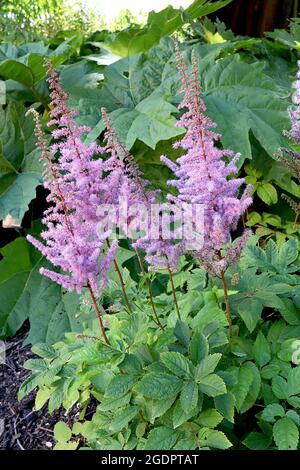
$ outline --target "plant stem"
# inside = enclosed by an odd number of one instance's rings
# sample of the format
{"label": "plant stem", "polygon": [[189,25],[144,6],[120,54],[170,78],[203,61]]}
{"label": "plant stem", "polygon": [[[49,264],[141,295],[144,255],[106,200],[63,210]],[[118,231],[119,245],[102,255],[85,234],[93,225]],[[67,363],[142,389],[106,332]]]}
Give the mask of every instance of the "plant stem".
{"label": "plant stem", "polygon": [[211,275],[210,277],[210,286],[214,296],[216,300],[216,302],[219,308],[220,308],[220,304],[219,299],[216,293],[215,291],[214,293],[213,287],[214,289],[213,279]]}
{"label": "plant stem", "polygon": [[[152,287],[151,282],[147,277],[146,280],[148,288],[150,301],[155,318],[158,325],[161,329],[165,329],[164,328],[160,321],[154,304]],[[145,269],[144,264],[138,249],[136,247],[135,250],[138,260],[143,276],[147,276]]]}
{"label": "plant stem", "polygon": [[298,221],[299,216],[299,212],[296,212],[295,219],[293,225],[293,229],[295,229],[295,227]]}
{"label": "plant stem", "polygon": [[101,332],[103,336],[104,340],[106,344],[110,344],[109,343],[105,330],[101,314],[99,307],[98,307],[94,293],[89,283],[88,282],[88,286],[87,286],[91,297],[94,308],[96,312],[97,318],[99,322]]}
{"label": "plant stem", "polygon": [[[128,310],[128,313],[131,314],[132,312],[132,310],[127,296],[125,288],[125,284],[120,270],[118,264],[116,260],[114,260],[113,263],[118,276],[120,281],[121,287],[123,294],[124,299]],[[108,248],[110,248],[110,243],[108,239],[106,239],[106,243]]]}
{"label": "plant stem", "polygon": [[232,319],[231,315],[229,299],[228,294],[226,281],[224,272],[222,272],[221,277],[224,292],[224,296],[226,307],[226,313],[228,321],[229,327],[229,335],[231,338],[232,332]]}
{"label": "plant stem", "polygon": [[173,297],[175,305],[178,318],[181,319],[179,308],[177,300],[176,293],[174,285],[173,277],[172,272],[169,266],[167,268],[171,285]]}

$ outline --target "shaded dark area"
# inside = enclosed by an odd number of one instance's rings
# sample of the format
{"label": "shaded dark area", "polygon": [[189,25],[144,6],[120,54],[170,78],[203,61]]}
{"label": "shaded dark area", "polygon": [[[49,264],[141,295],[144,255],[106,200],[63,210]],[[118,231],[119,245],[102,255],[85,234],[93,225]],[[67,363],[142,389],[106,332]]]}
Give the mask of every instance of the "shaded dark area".
{"label": "shaded dark area", "polygon": [[262,37],[265,32],[274,30],[276,28],[283,28],[287,27],[289,18],[297,16],[300,11],[300,4],[299,0],[234,0],[228,5],[214,14],[210,15],[211,19],[216,19],[217,17],[226,24],[227,28],[231,29],[237,35],[244,35],[258,37]]}
{"label": "shaded dark area", "polygon": [[55,442],[53,434],[53,427],[57,421],[63,420],[71,425],[76,413],[72,413],[68,418],[63,410],[55,412],[50,416],[44,408],[37,412],[33,411],[35,396],[34,392],[27,396],[19,403],[17,396],[18,390],[21,384],[31,372],[22,368],[23,363],[28,359],[34,357],[30,350],[30,346],[22,347],[24,341],[28,332],[28,328],[25,324],[20,332],[12,339],[6,341],[6,357],[5,364],[0,364],[0,420],[4,420],[4,428],[2,434],[0,432],[0,449],[13,450],[38,450],[42,449],[46,450],[52,448]]}

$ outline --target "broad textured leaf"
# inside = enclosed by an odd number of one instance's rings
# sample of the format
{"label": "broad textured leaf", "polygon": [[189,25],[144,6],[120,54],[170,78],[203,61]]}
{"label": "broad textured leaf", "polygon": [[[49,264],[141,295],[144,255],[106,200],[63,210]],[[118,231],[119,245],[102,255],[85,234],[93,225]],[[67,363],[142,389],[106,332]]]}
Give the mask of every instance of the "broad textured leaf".
{"label": "broad textured leaf", "polygon": [[289,396],[289,389],[287,381],[282,377],[280,376],[275,376],[272,380],[272,390],[276,397],[280,399],[287,399]]}
{"label": "broad textured leaf", "polygon": [[227,394],[221,395],[214,398],[215,407],[229,422],[234,423],[234,415],[235,399],[232,393],[228,392]]}
{"label": "broad textured leaf", "polygon": [[272,440],[272,436],[269,436],[265,434],[256,432],[252,432],[243,440],[243,444],[249,449],[254,450],[264,450],[268,449],[271,444]]}
{"label": "broad textured leaf", "polygon": [[263,311],[263,306],[262,302],[258,299],[250,297],[238,303],[238,312],[245,323],[249,331],[252,332],[255,328],[261,317],[262,309]]}
{"label": "broad textured leaf", "polygon": [[208,341],[206,337],[200,332],[195,332],[190,342],[190,355],[192,362],[196,365],[207,356],[209,349]]}
{"label": "broad textured leaf", "polygon": [[251,369],[243,366],[239,368],[238,375],[238,382],[236,386],[232,389],[232,393],[234,394],[236,402],[236,407],[239,412],[250,390],[251,385],[253,381],[253,375]]}
{"label": "broad textured leaf", "polygon": [[0,250],[3,258],[0,262],[0,294],[2,301],[0,308],[0,333],[2,337],[14,335],[28,317],[30,321],[31,327],[26,343],[48,342],[52,343],[62,338],[65,331],[76,330],[81,332],[80,320],[75,318],[76,311],[72,310],[70,317],[62,307],[55,317],[55,310],[62,300],[62,291],[60,286],[54,283],[47,278],[39,274],[40,266],[49,266],[42,258],[40,253],[23,238],[18,238]]}
{"label": "broad textured leaf", "polygon": [[244,413],[250,409],[253,406],[257,399],[259,395],[261,387],[261,378],[260,373],[258,369],[254,363],[250,362],[247,362],[242,365],[243,369],[251,372],[252,376],[251,384],[250,385],[249,390],[245,398],[245,399],[241,405],[239,411],[240,413]]}
{"label": "broad textured leaf", "polygon": [[214,430],[208,428],[204,428],[199,431],[198,437],[199,441],[201,447],[205,447],[208,446],[209,448],[225,450],[232,446],[231,442],[229,441],[227,437],[223,432]]}
{"label": "broad textured leaf", "polygon": [[196,440],[187,438],[186,438],[178,441],[173,448],[173,450],[194,450],[198,448],[198,444]]}
{"label": "broad textured leaf", "polygon": [[149,414],[149,419],[152,424],[154,423],[155,419],[161,416],[162,416],[170,409],[174,402],[176,397],[172,396],[171,398],[158,400],[147,400],[146,407],[147,417]]}
{"label": "broad textured leaf", "polygon": [[275,422],[277,416],[278,417],[284,417],[285,413],[285,412],[284,408],[279,404],[275,403],[274,404],[270,404],[266,406],[262,413],[262,419],[268,422],[273,423]]}
{"label": "broad textured leaf", "polygon": [[173,427],[177,428],[188,421],[190,419],[191,419],[195,412],[194,410],[186,412],[183,408],[180,400],[177,400],[175,405],[173,409],[172,419]]}
{"label": "broad textured leaf", "polygon": [[178,320],[175,327],[174,332],[175,337],[177,338],[184,347],[188,348],[189,344],[190,336],[189,326],[188,328],[187,324],[180,320]]}
{"label": "broad textured leaf", "polygon": [[[183,133],[185,130],[175,127],[176,119],[171,115],[178,112],[177,108],[166,101],[163,96],[157,93],[154,93],[142,101],[135,107],[135,115],[131,115],[133,119],[126,138],[126,147],[130,149],[138,138],[140,140],[153,149],[155,149],[157,143],[162,140],[167,140]],[[129,116],[127,113],[127,124],[129,121]]]}
{"label": "broad textured leaf", "polygon": [[18,392],[18,400],[20,401],[27,395],[35,389],[39,384],[39,375],[40,374],[37,373],[30,375],[21,385]]}
{"label": "broad textured leaf", "polygon": [[155,428],[150,432],[147,440],[144,447],[144,450],[168,450],[172,449],[178,438],[179,434],[172,429],[164,426],[160,426],[162,427]]}
{"label": "broad textured leaf", "polygon": [[298,241],[295,239],[291,239],[286,242],[281,248],[279,252],[278,260],[281,265],[285,266],[291,263],[297,259],[298,255]]}
{"label": "broad textured leaf", "polygon": [[274,425],[273,430],[273,434],[274,440],[279,450],[296,450],[298,445],[299,437],[299,432],[297,426],[292,419],[288,418],[289,417],[285,417],[278,420]]}
{"label": "broad textured leaf", "polygon": [[105,45],[113,52],[124,57],[135,54],[139,52],[146,51],[155,45],[159,43],[160,39],[171,34],[175,31],[180,28],[191,19],[198,18],[205,16],[221,8],[232,1],[230,0],[222,0],[211,2],[207,0],[195,0],[186,10],[186,15],[183,15],[181,10],[175,9],[171,6],[166,7],[165,9],[158,12],[151,11],[148,16],[147,23],[144,27],[133,27],[112,35],[106,41]]}
{"label": "broad textured leaf", "polygon": [[205,394],[212,397],[216,397],[216,396],[225,394],[226,392],[226,387],[224,382],[218,375],[214,374],[210,374],[205,377],[202,378],[199,384],[199,389]]}
{"label": "broad textured leaf", "polygon": [[18,52],[18,56],[13,59],[8,58],[0,63],[0,75],[6,79],[10,79],[20,83],[31,89],[34,86],[42,79],[46,76],[46,70],[44,66],[44,60],[45,56],[51,57],[52,65],[58,65],[64,62],[72,52],[73,48],[68,45],[69,40],[61,43],[57,49],[53,51],[41,42],[34,44],[28,44],[26,49],[23,45]]}
{"label": "broad textured leaf", "polygon": [[262,332],[259,332],[254,343],[253,348],[254,357],[259,366],[262,367],[268,363],[270,361],[271,357],[271,351],[270,346],[268,342],[264,336]]}
{"label": "broad textured leaf", "polygon": [[99,410],[104,411],[115,411],[120,408],[122,408],[129,403],[131,397],[131,393],[127,393],[126,395],[119,397],[104,397],[99,406]]}
{"label": "broad textured leaf", "polygon": [[276,189],[272,184],[268,183],[260,183],[257,189],[257,194],[260,198],[264,202],[269,205],[275,204],[278,200],[277,190]]}
{"label": "broad textured leaf", "polygon": [[195,379],[196,381],[200,381],[205,377],[210,374],[214,372],[222,356],[220,353],[216,353],[207,356],[203,358],[197,367],[195,373]]}
{"label": "broad textured leaf", "polygon": [[208,409],[202,412],[201,412],[197,419],[197,422],[202,426],[210,428],[214,428],[223,421],[223,417],[217,410],[213,409]]}
{"label": "broad textured leaf", "polygon": [[0,220],[5,218],[9,214],[20,224],[24,214],[28,209],[28,205],[32,199],[36,197],[36,187],[42,183],[41,168],[38,159],[38,153],[35,148],[34,125],[33,121],[25,117],[25,111],[23,106],[19,102],[18,104],[10,103],[5,110],[0,110],[0,199]]}
{"label": "broad textured leaf", "polygon": [[[200,76],[208,114],[218,124],[218,130],[222,136],[222,142],[225,147],[241,153],[240,166],[246,158],[251,158],[252,154],[250,139],[250,131],[270,156],[274,155],[285,142],[282,136],[282,128],[289,128],[286,110],[289,104],[285,97],[285,90],[279,89],[275,82],[263,72],[263,64],[257,62],[250,64],[242,61],[237,54],[209,64],[205,61],[199,60]],[[177,75],[169,78],[167,76],[161,88],[170,96],[174,94],[174,90],[178,90],[178,85],[176,86]],[[168,69],[168,74],[172,75],[172,70]]]}
{"label": "broad textured leaf", "polygon": [[109,425],[109,431],[113,433],[119,432],[135,417],[139,410],[137,406],[129,406],[129,404],[126,408],[122,409],[115,413]]}
{"label": "broad textured leaf", "polygon": [[105,397],[109,397],[120,398],[120,397],[125,395],[133,386],[136,382],[136,377],[131,375],[118,375],[111,380],[107,388],[105,393]]}
{"label": "broad textured leaf", "polygon": [[179,377],[192,377],[193,367],[189,360],[179,353],[175,352],[165,352],[160,355],[160,359],[163,364],[175,375]]}
{"label": "broad textured leaf", "polygon": [[198,401],[198,388],[197,384],[193,381],[191,381],[184,383],[184,384],[181,391],[180,398],[180,402],[183,409],[186,413],[188,413],[192,411],[197,405]]}
{"label": "broad textured leaf", "polygon": [[36,412],[37,411],[43,408],[43,407],[50,397],[52,392],[52,389],[50,388],[39,388],[39,389],[37,392],[35,399],[35,404],[34,408]]}
{"label": "broad textured leaf", "polygon": [[150,374],[145,375],[139,383],[135,388],[137,391],[147,397],[159,400],[169,398],[179,393],[182,387],[182,381],[177,377],[172,375],[161,373],[156,374],[151,372]]}
{"label": "broad textured leaf", "polygon": [[72,434],[70,429],[65,422],[60,421],[56,423],[53,430],[54,432],[54,436],[57,441],[61,441],[64,442],[68,441],[71,437]]}
{"label": "broad textured leaf", "polygon": [[288,388],[289,396],[296,395],[300,394],[300,366],[298,366],[291,369],[288,375]]}

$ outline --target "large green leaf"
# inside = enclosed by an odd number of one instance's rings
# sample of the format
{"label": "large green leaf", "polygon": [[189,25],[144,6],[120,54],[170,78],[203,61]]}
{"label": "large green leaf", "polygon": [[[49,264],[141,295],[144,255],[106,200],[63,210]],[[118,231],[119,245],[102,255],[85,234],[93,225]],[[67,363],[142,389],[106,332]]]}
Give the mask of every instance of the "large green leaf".
{"label": "large green leaf", "polygon": [[299,432],[297,427],[293,420],[287,417],[283,417],[276,422],[273,428],[273,436],[276,444],[279,450],[296,450],[298,445],[299,437]]}
{"label": "large green leaf", "polygon": [[180,397],[180,401],[182,408],[183,409],[185,413],[189,413],[197,406],[198,400],[198,389],[197,384],[193,381],[189,381],[185,383],[184,384],[181,393]]}
{"label": "large green leaf", "polygon": [[144,450],[170,450],[173,446],[178,438],[179,434],[172,429],[164,426],[162,426],[153,429],[150,433],[144,447]]}
{"label": "large green leaf", "polygon": [[199,384],[199,390],[209,396],[214,397],[225,394],[226,392],[226,386],[224,381],[218,375],[214,374],[210,374],[205,377],[202,378]]}
{"label": "large green leaf", "polygon": [[135,387],[137,391],[147,397],[159,400],[164,399],[170,398],[178,394],[182,387],[182,381],[178,377],[171,375],[163,373],[151,373],[144,376],[137,386]]}
{"label": "large green leaf", "polygon": [[22,104],[10,102],[6,109],[0,109],[0,216],[0,220],[5,218],[9,214],[13,217],[17,224],[21,222],[31,200],[35,198],[35,190],[38,185],[42,183],[41,168],[38,157],[38,152],[35,147],[34,124],[32,120],[25,117],[25,111]]}
{"label": "large green leaf", "polygon": [[[247,158],[252,158],[250,138],[251,132],[263,148],[272,156],[278,151],[279,147],[284,145],[285,140],[282,136],[282,130],[289,127],[286,110],[289,104],[286,98],[286,91],[282,89],[268,76],[264,72],[264,65],[258,62],[250,64],[242,61],[238,53],[218,60],[199,59],[199,76],[203,89],[203,98],[207,106],[207,113],[217,124],[217,129],[222,136],[221,140],[225,147],[241,153],[240,165]],[[173,64],[169,63],[165,68],[163,76],[164,80],[160,88],[165,94],[171,97],[178,91],[180,80]],[[201,46],[195,46],[196,53],[201,57]],[[190,55],[188,50],[185,54],[188,66],[190,62]]]}
{"label": "large green leaf", "polygon": [[20,238],[1,249],[1,255],[4,257],[0,263],[0,289],[1,295],[0,318],[0,325],[1,337],[3,337],[15,334],[27,317],[27,310],[24,306],[24,294],[30,274],[39,261],[40,257],[36,250],[32,249],[24,239]]}
{"label": "large green leaf", "polygon": [[161,361],[167,369],[169,369],[171,373],[179,377],[188,378],[193,378],[193,366],[191,362],[181,354],[177,352],[163,352],[160,356]]}
{"label": "large green leaf", "polygon": [[111,35],[106,41],[105,45],[114,53],[124,57],[132,55],[137,53],[146,51],[158,43],[164,36],[168,36],[181,27],[190,20],[204,16],[216,11],[231,2],[231,0],[220,0],[216,1],[206,0],[195,0],[186,10],[184,15],[182,10],[175,9],[170,5],[163,10],[158,12],[151,11],[148,17],[147,24],[143,27],[132,27]]}
{"label": "large green leaf", "polygon": [[0,64],[0,75],[5,79],[13,80],[25,86],[30,89],[34,89],[37,84],[45,77],[46,73],[44,62],[45,55],[49,57],[54,65],[58,65],[64,62],[74,50],[68,43],[72,40],[70,39],[60,44],[54,51],[53,51],[41,42],[22,45],[17,51],[13,51],[13,59],[6,55]]}
{"label": "large green leaf", "polygon": [[18,238],[0,250],[3,258],[0,262],[0,296],[1,300],[0,311],[0,336],[5,337],[14,335],[22,325],[25,320],[29,319],[31,327],[29,334],[26,340],[26,344],[30,343],[45,342],[52,343],[61,339],[66,331],[82,331],[80,319],[76,318],[78,299],[77,294],[69,294],[63,297],[61,287],[38,273],[41,266],[49,267],[38,251],[34,248],[23,238]]}
{"label": "large green leaf", "polygon": [[[171,60],[173,65],[172,71],[174,72],[174,46],[170,38],[164,38],[159,46],[153,48],[149,52],[120,60],[105,68],[104,73],[105,80],[101,90],[94,89],[86,90],[77,96],[71,86],[70,91],[72,102],[77,108],[80,121],[90,124],[93,128],[85,141],[89,142],[95,138],[104,130],[104,123],[99,119],[100,109],[99,103],[109,111],[111,120],[120,139],[130,150],[137,139],[154,149],[159,141],[164,141],[181,134],[183,130],[175,127],[176,121],[173,114],[178,112],[177,108],[168,101],[170,93],[163,90],[157,91],[164,78],[166,65]],[[214,45],[211,49],[203,45],[199,49],[199,54],[207,60],[212,60],[219,55],[221,48]],[[99,121],[95,124],[95,116]]]}

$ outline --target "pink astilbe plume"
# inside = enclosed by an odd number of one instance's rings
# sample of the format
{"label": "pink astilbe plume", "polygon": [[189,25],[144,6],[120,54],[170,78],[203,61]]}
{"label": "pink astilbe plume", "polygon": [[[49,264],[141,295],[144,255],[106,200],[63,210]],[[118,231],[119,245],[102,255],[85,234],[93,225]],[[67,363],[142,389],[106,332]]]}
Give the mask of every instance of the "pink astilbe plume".
{"label": "pink astilbe plume", "polygon": [[[293,102],[296,106],[293,108],[289,107],[288,112],[291,123],[291,131],[284,131],[283,134],[299,145],[300,143],[300,60],[296,63],[298,64],[297,78],[293,85],[295,92],[293,96]],[[288,148],[281,147],[281,154],[274,155],[288,170],[300,184],[300,153]],[[282,198],[286,200],[295,213],[295,216],[293,228],[296,228],[300,213],[300,202],[293,200],[288,194],[282,194]]]}
{"label": "pink astilbe plume", "polygon": [[295,108],[289,108],[288,111],[292,126],[290,131],[284,131],[284,135],[295,141],[298,144],[300,144],[300,59],[297,63],[298,69],[295,82],[293,84],[293,88],[295,89],[295,93],[293,95],[293,103],[295,104]]}
{"label": "pink astilbe plume", "polygon": [[74,290],[81,293],[82,287],[87,286],[97,292],[107,284],[106,274],[114,258],[117,247],[117,242],[113,242],[109,250],[104,251],[104,241],[109,234],[104,232],[101,237],[95,232],[98,221],[97,210],[108,190],[103,180],[103,163],[101,159],[94,159],[94,156],[103,150],[94,143],[85,146],[80,137],[90,129],[84,126],[78,126],[74,120],[76,112],[67,106],[67,95],[62,89],[58,74],[53,68],[51,62],[47,61],[48,82],[51,90],[51,106],[49,126],[57,126],[51,133],[56,141],[48,150],[37,114],[35,114],[36,125],[36,133],[44,167],[44,185],[50,191],[47,200],[51,205],[44,213],[43,223],[47,226],[47,230],[40,234],[45,244],[28,235],[28,240],[56,267],[60,268],[62,273],[42,268],[40,272],[70,291]]}
{"label": "pink astilbe plume", "polygon": [[[192,254],[202,263],[209,273],[221,276],[226,270],[228,266],[238,259],[241,250],[251,232],[247,230],[235,244],[224,250],[224,247],[231,241],[231,231],[236,229],[238,221],[252,201],[249,194],[250,186],[246,187],[240,198],[238,196],[244,183],[244,178],[228,177],[237,173],[236,164],[239,158],[239,154],[234,156],[232,151],[218,148],[215,144],[221,137],[213,130],[217,125],[207,117],[205,104],[201,97],[201,88],[198,77],[198,68],[195,54],[192,55],[192,75],[188,75],[178,44],[176,43],[176,57],[182,83],[181,91],[184,96],[178,108],[186,110],[176,125],[187,129],[184,137],[173,146],[177,148],[183,148],[184,154],[174,163],[164,156],[160,157],[177,177],[167,183],[178,189],[178,196],[168,195],[168,200],[177,206],[181,207],[185,204],[202,205],[204,210],[203,239],[202,248],[192,250]],[[231,157],[230,163],[226,164],[223,157]]]}
{"label": "pink astilbe plume", "polygon": [[[102,116],[106,127],[105,136],[106,146],[102,149],[111,156],[104,163],[106,171],[110,171],[107,177],[108,186],[112,188],[110,195],[110,203],[118,204],[117,218],[119,227],[128,238],[132,239],[134,248],[144,250],[146,254],[145,257],[152,270],[157,269],[166,269],[169,267],[173,270],[175,269],[180,255],[178,245],[173,244],[171,240],[164,240],[152,236],[153,232],[157,233],[153,226],[153,221],[151,221],[152,206],[157,203],[157,198],[160,191],[149,189],[150,182],[146,179],[131,155],[120,141],[113,127],[110,119],[105,108],[102,108]],[[147,218],[146,223],[144,215]],[[124,211],[120,208],[123,207]]]}

